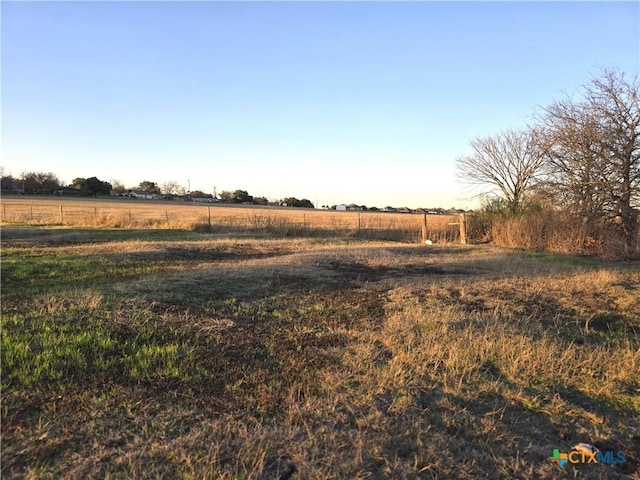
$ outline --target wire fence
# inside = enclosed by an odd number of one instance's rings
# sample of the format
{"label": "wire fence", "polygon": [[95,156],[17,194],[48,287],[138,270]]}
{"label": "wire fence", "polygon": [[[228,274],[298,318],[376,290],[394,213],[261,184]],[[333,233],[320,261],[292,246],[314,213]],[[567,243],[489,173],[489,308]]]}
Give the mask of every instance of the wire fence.
{"label": "wire fence", "polygon": [[460,227],[460,215],[446,215],[357,211],[338,212],[329,210],[318,210],[272,207],[163,203],[142,200],[124,203],[107,200],[86,201],[72,200],[53,202],[38,200],[3,199],[0,212],[3,224],[49,225],[58,226],[129,228],[158,228],[185,229],[200,232],[270,234],[290,236],[345,236],[413,242],[461,242]]}

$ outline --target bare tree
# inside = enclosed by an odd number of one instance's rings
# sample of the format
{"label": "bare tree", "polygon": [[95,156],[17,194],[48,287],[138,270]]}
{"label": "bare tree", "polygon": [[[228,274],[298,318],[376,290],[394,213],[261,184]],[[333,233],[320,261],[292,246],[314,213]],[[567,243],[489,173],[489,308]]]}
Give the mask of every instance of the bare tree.
{"label": "bare tree", "polygon": [[620,224],[627,250],[637,248],[638,213],[634,208],[640,206],[640,109],[638,76],[628,79],[622,72],[606,70],[583,87],[583,98],[579,102],[569,98],[554,103],[545,109],[541,116],[544,132],[544,150],[548,160],[548,184],[564,198],[572,210],[582,215],[588,229],[598,218],[610,218]]}
{"label": "bare tree", "polygon": [[162,184],[161,189],[162,194],[167,195],[174,195],[179,193],[180,189],[180,185],[174,180],[168,180]]}
{"label": "bare tree", "polygon": [[598,134],[597,118],[589,110],[569,99],[556,102],[546,109],[542,121],[541,132],[543,151],[548,161],[544,165],[545,178],[539,187],[549,198],[553,198],[554,206],[581,217],[583,222],[583,238],[591,236],[603,209],[605,187],[603,181],[601,158],[596,152],[594,147]]}
{"label": "bare tree", "polygon": [[527,129],[525,130],[507,130],[495,135],[475,138],[469,143],[473,149],[473,154],[459,157],[456,161],[457,174],[460,179],[469,184],[476,186],[484,187],[484,193],[495,192],[501,193],[507,203],[509,210],[513,213],[519,212],[527,202],[530,191],[535,182],[543,163],[543,156],[539,145],[537,129]]}

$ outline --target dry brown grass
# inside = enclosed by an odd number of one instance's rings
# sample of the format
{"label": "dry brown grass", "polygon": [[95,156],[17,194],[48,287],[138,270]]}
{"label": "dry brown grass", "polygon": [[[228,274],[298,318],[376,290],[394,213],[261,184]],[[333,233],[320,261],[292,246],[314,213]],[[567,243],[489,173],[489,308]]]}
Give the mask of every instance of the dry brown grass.
{"label": "dry brown grass", "polygon": [[[275,478],[295,464],[295,479],[388,478],[540,478],[637,479],[640,459],[640,273],[636,267],[564,257],[516,252],[491,247],[427,246],[347,239],[264,238],[200,236],[138,241],[134,236],[90,244],[77,232],[29,235],[9,230],[3,244],[3,355],[2,478]],[[78,358],[64,350],[61,380],[42,374],[38,382],[27,383],[38,372],[21,368],[34,360],[45,330],[63,342],[77,337]],[[549,459],[555,447],[567,452],[576,442],[589,442],[604,450],[624,450],[627,460],[622,466],[576,465],[559,469]],[[95,277],[74,282],[67,279],[70,271],[80,273],[97,265],[108,278]],[[32,345],[18,365],[8,356],[22,340]],[[40,276],[45,259],[56,259],[60,271]],[[37,277],[37,283],[17,283],[21,266]],[[95,333],[94,344],[87,345],[85,332]],[[143,364],[145,353],[153,362]]]}
{"label": "dry brown grass", "polygon": [[[563,212],[549,211],[529,212],[515,217],[495,218],[492,223],[490,235],[494,243],[501,246],[567,254],[574,254],[594,256],[611,259],[627,259],[637,257],[639,252],[632,246],[625,246],[624,237],[619,225],[614,222],[604,220],[594,225],[587,232],[586,227],[581,218]],[[635,244],[640,245],[640,228]]]}
{"label": "dry brown grass", "polygon": [[[155,201],[120,199],[90,199],[38,197],[4,197],[2,201],[2,223],[10,224],[82,226],[116,228],[170,228],[215,233],[237,233],[241,232],[262,233],[290,236],[352,236],[416,242],[422,239],[422,215],[410,214],[364,212],[342,212],[308,209],[252,206],[248,205],[196,204],[174,201]],[[458,222],[458,216],[430,215],[428,223],[428,237],[434,241],[449,242],[459,242],[458,226],[450,224]]]}

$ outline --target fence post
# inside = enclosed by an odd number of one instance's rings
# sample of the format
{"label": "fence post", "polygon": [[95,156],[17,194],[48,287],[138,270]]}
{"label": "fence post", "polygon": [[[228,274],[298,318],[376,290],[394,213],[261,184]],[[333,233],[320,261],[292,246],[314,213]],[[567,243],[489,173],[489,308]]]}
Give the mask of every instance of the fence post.
{"label": "fence post", "polygon": [[461,244],[466,245],[467,241],[466,240],[466,222],[465,213],[461,213],[460,215],[460,219],[459,223],[460,227],[460,236]]}
{"label": "fence post", "polygon": [[60,215],[60,223],[63,224],[63,207],[61,203],[59,207]]}
{"label": "fence post", "polygon": [[422,243],[425,244],[428,238],[427,237],[427,214],[423,212],[422,225]]}
{"label": "fence post", "polygon": [[209,233],[211,230],[211,215],[210,206],[207,206],[208,210],[208,219]]}

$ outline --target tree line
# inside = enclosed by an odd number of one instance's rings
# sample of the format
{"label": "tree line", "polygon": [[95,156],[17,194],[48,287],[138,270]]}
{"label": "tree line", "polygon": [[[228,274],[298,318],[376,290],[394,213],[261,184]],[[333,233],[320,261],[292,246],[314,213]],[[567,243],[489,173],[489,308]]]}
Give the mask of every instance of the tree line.
{"label": "tree line", "polygon": [[[583,245],[613,243],[617,239],[626,256],[639,254],[640,174],[640,108],[638,75],[630,76],[618,70],[603,70],[582,86],[578,95],[563,98],[543,107],[534,114],[535,123],[522,129],[511,129],[469,141],[472,153],[456,158],[457,175],[462,181],[480,188],[485,198],[484,213],[493,213],[490,226],[519,218],[523,220],[541,212],[551,215],[566,214],[568,228],[578,231]],[[548,231],[530,234],[550,235]]]}
{"label": "tree line", "polygon": [[223,191],[219,193],[210,194],[197,190],[191,191],[174,181],[168,181],[161,184],[146,180],[139,183],[136,187],[126,188],[120,181],[106,182],[94,176],[87,178],[77,177],[70,184],[65,186],[53,172],[23,172],[18,178],[14,178],[10,175],[0,175],[1,191],[26,194],[53,195],[53,194],[90,196],[94,197],[110,195],[115,196],[126,196],[133,191],[140,191],[166,199],[180,198],[189,201],[196,199],[201,199],[229,203],[263,205],[280,205],[305,208],[314,208],[313,203],[307,199],[299,199],[295,197],[287,197],[277,200],[269,200],[265,197],[254,197],[245,190]]}

